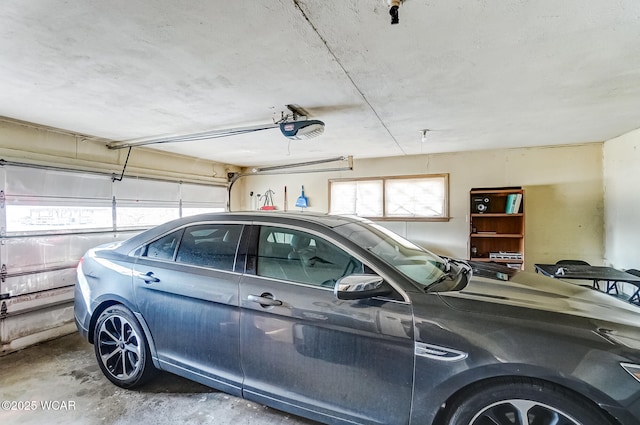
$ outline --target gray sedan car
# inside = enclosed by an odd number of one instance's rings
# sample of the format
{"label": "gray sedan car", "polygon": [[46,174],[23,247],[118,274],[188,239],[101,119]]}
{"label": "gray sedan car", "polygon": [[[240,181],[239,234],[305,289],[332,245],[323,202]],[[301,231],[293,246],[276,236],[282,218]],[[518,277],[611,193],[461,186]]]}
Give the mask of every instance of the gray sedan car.
{"label": "gray sedan car", "polygon": [[637,425],[640,421],[640,309],[620,300],[585,287],[485,263],[472,263],[440,257],[367,220],[325,215],[259,212],[208,214],[179,219],[144,232],[124,242],[98,247],[87,252],[78,266],[74,317],[80,332],[95,348],[96,360],[107,378],[120,387],[131,388],[146,382],[159,368],[226,392],[328,424],[503,425]]}

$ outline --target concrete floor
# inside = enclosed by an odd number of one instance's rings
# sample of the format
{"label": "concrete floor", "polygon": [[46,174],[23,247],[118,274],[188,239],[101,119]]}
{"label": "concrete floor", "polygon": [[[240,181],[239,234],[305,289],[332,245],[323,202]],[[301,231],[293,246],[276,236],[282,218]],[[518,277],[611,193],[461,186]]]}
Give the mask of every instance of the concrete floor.
{"label": "concrete floor", "polygon": [[317,423],[234,397],[167,373],[162,373],[150,383],[138,390],[125,390],[113,385],[105,378],[97,365],[92,346],[81,339],[78,333],[36,345],[0,358],[0,424],[40,425],[73,424],[119,424],[154,425],[188,423],[193,424],[238,425],[313,425]]}

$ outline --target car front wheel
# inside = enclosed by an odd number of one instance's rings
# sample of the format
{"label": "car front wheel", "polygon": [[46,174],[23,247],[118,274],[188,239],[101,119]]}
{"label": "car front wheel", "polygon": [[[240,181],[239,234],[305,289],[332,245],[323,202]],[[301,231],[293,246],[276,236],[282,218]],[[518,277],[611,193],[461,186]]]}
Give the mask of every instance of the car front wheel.
{"label": "car front wheel", "polygon": [[461,394],[453,404],[445,422],[448,425],[591,425],[595,424],[608,425],[612,423],[599,408],[567,390],[550,383],[522,379],[513,379],[499,382],[478,385]]}
{"label": "car front wheel", "polygon": [[149,379],[155,370],[151,360],[146,339],[139,323],[130,311],[121,305],[115,305],[107,308],[99,317],[96,323],[94,336],[94,351],[100,367],[105,376],[116,385],[125,388],[132,388],[142,384]]}

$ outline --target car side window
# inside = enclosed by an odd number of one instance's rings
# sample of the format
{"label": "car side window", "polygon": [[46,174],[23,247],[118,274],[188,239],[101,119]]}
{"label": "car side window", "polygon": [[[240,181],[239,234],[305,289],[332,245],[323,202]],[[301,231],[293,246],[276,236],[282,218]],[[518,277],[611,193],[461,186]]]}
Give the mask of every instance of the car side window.
{"label": "car side window", "polygon": [[234,265],[238,244],[242,229],[242,225],[232,224],[205,224],[188,227],[185,230],[177,251],[176,262],[196,265],[231,271],[234,269]]}
{"label": "car side window", "polygon": [[358,260],[326,240],[305,232],[289,229],[266,226],[262,226],[260,232],[256,275],[319,286],[333,287],[339,278],[350,274],[363,272],[363,264]]}
{"label": "car side window", "polygon": [[144,250],[142,256],[155,259],[169,260],[173,260],[175,251],[183,231],[184,230],[180,229],[164,236],[148,244]]}

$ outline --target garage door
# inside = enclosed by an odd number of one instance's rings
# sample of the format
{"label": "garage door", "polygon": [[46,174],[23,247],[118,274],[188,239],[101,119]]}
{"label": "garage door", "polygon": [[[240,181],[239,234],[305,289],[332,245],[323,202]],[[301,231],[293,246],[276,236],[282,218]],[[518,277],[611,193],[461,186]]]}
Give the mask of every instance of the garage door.
{"label": "garage door", "polygon": [[39,341],[74,331],[73,316],[73,289],[75,282],[75,268],[79,259],[88,248],[104,243],[127,238],[145,229],[168,220],[201,212],[224,211],[227,200],[227,187],[125,177],[122,181],[114,180],[111,175],[90,173],[82,171],[4,163],[0,168],[0,352],[12,351]]}

